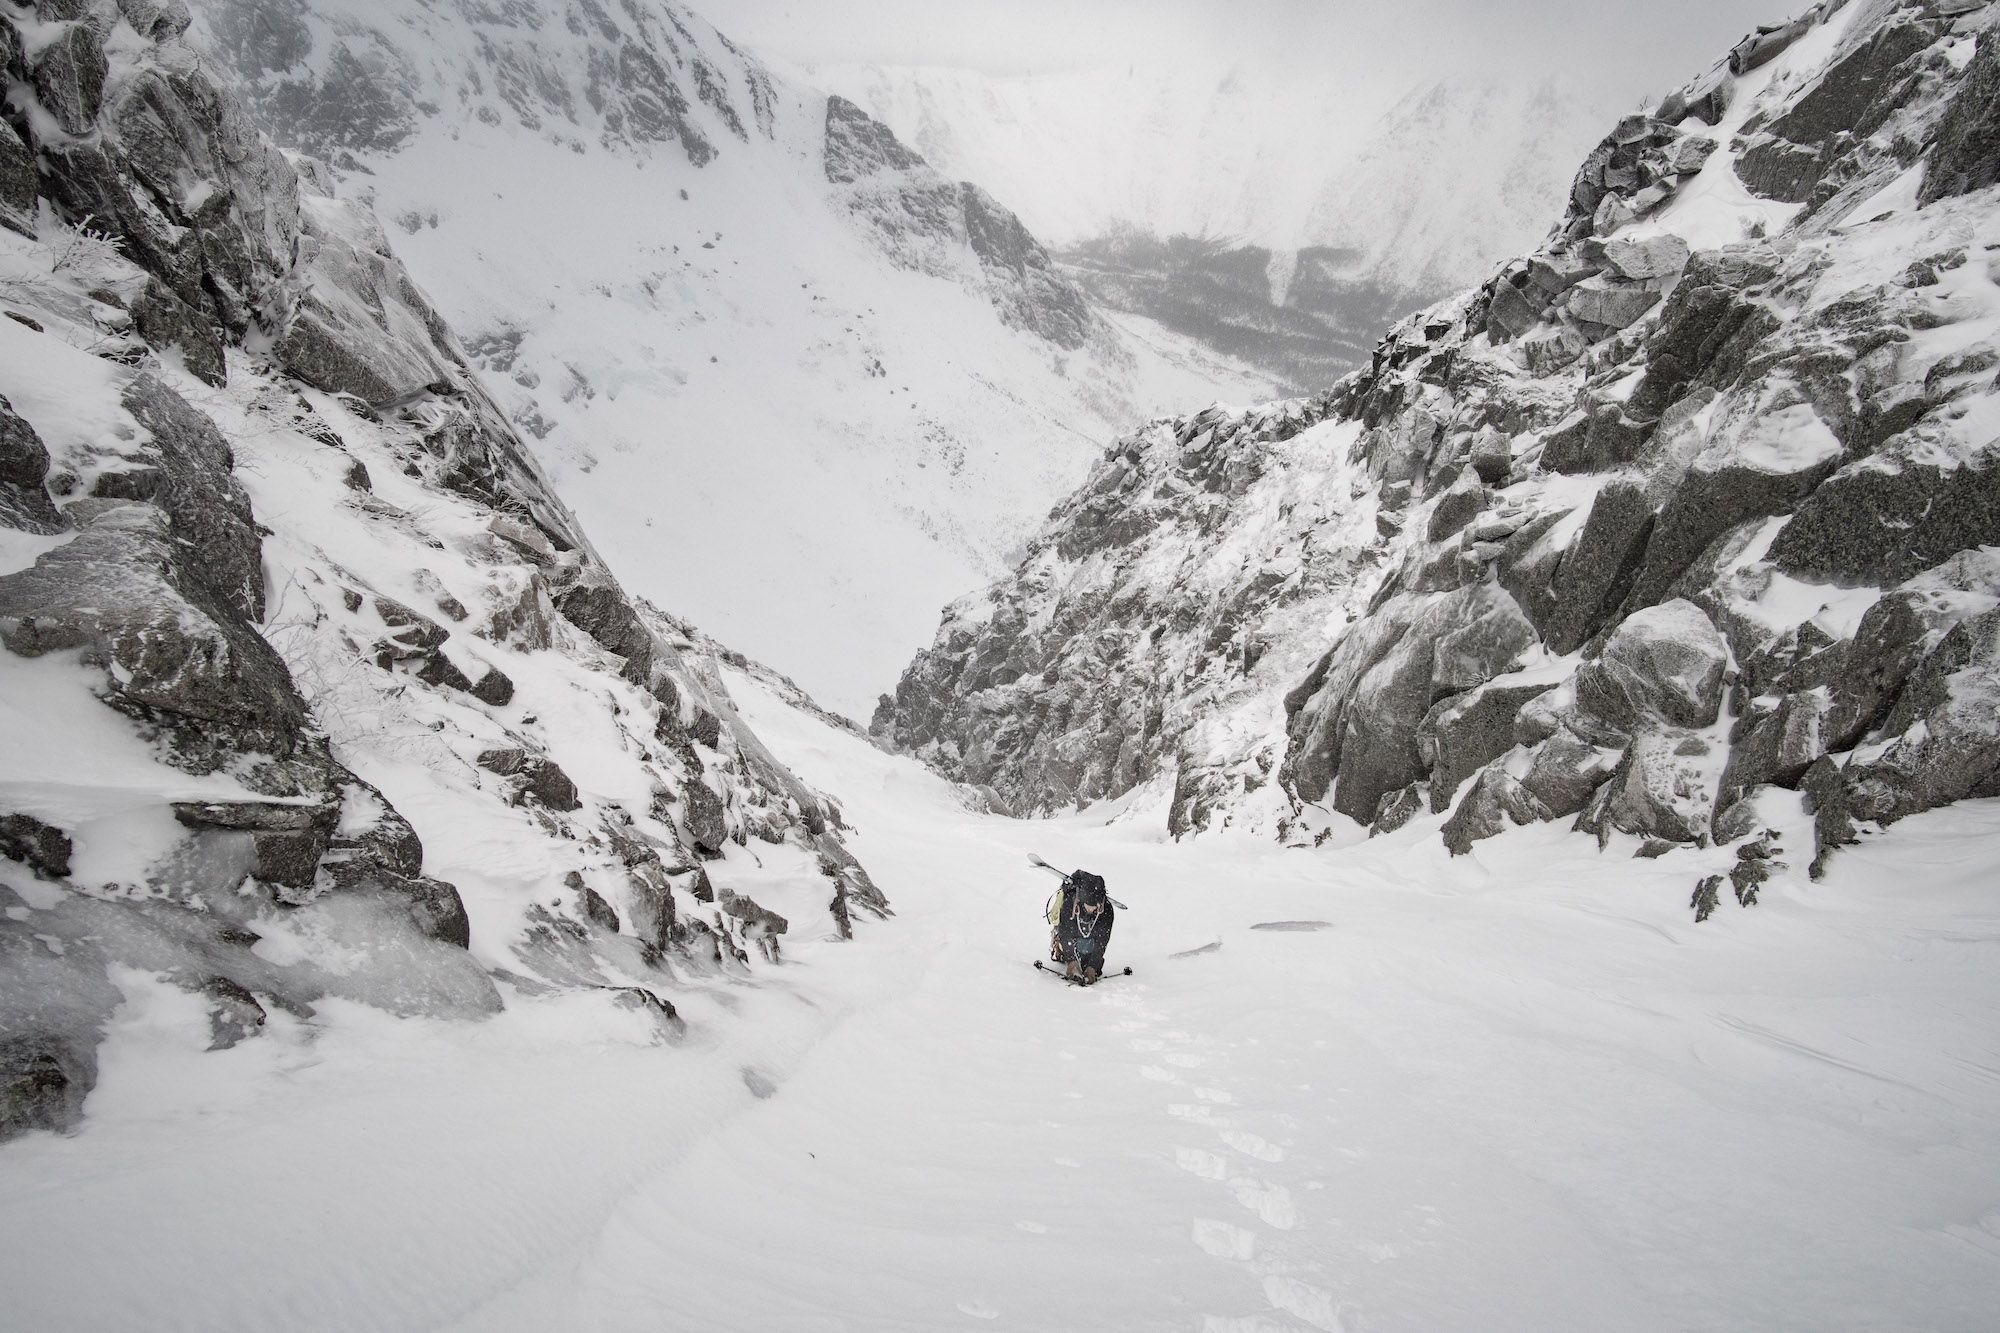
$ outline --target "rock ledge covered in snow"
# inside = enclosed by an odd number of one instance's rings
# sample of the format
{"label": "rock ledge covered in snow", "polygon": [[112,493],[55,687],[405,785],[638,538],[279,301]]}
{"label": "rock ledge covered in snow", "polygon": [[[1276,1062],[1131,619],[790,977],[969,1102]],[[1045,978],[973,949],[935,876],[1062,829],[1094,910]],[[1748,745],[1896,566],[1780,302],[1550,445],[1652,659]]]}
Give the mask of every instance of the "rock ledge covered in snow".
{"label": "rock ledge covered in snow", "polygon": [[787,771],[734,714],[710,643],[622,590],[365,211],[335,196],[315,162],[278,152],[181,39],[188,12],[148,0],[44,0],[0,9],[0,51],[10,95],[0,127],[0,662],[0,1135],[74,1125],[96,1076],[95,1045],[130,976],[162,977],[210,1005],[217,1048],[253,1037],[274,1012],[307,1023],[327,998],[358,1000],[399,1013],[473,1017],[562,992],[597,997],[605,1024],[643,1022],[662,1040],[679,1033],[675,988],[775,959],[787,931],[846,935],[854,914],[887,906],[844,843],[840,809]]}

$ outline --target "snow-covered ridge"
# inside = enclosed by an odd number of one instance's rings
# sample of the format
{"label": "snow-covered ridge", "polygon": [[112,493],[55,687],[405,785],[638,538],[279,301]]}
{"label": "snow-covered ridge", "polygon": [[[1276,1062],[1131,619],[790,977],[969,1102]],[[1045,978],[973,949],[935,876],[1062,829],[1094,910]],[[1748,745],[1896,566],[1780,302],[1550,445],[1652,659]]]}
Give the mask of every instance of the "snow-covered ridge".
{"label": "snow-covered ridge", "polygon": [[1312,402],[1172,419],[1120,442],[1036,540],[1014,577],[956,606],[875,722],[879,731],[1025,813],[1172,781],[1175,833],[1234,822],[1311,840],[1348,818],[1381,830],[1433,817],[1456,851],[1513,823],[1558,818],[1647,849],[1747,838],[1804,788],[1818,817],[1819,860],[1865,823],[2000,789],[2000,737],[1992,723],[2000,540],[1994,425],[2000,422],[2000,285],[1992,87],[2000,49],[1990,5],[1859,0],[1817,6],[1792,25],[1755,35],[1650,115],[1628,116],[1587,158],[1550,240],[1484,285],[1404,321],[1376,348],[1372,366]]}
{"label": "snow-covered ridge", "polygon": [[595,0],[521,0],[501,6],[475,3],[385,5],[364,0],[320,0],[305,6],[276,0],[208,0],[196,5],[215,47],[244,82],[245,92],[281,137],[326,157],[393,150],[410,142],[430,117],[495,125],[506,123],[553,136],[578,152],[586,142],[633,154],[671,143],[696,167],[709,163],[728,142],[777,136],[780,98],[767,71],[704,21],[671,0],[606,5]]}
{"label": "snow-covered ridge", "polygon": [[0,11],[0,55],[10,94],[0,133],[0,683],[0,1135],[75,1125],[95,1078],[97,1037],[116,1006],[161,985],[189,990],[209,1010],[217,1049],[276,1025],[310,1038],[326,1000],[355,1000],[400,1014],[481,1017],[509,1008],[623,1044],[668,1040],[726,1007],[708,997],[792,940],[809,949],[887,906],[845,844],[840,809],[781,765],[735,715],[710,641],[626,593],[366,211],[333,191],[322,168],[276,151],[180,37],[189,16],[175,4],[54,1]]}
{"label": "snow-covered ridge", "polygon": [[247,85],[252,109],[284,141],[330,153],[345,183],[396,228],[398,253],[467,343],[487,385],[633,590],[797,677],[832,707],[859,715],[927,636],[936,604],[993,575],[1109,437],[1134,419],[1222,393],[1268,396],[1273,384],[1140,320],[1101,318],[1000,201],[935,170],[856,109],[773,70],[672,0],[523,0],[519,3],[200,0],[194,37]]}

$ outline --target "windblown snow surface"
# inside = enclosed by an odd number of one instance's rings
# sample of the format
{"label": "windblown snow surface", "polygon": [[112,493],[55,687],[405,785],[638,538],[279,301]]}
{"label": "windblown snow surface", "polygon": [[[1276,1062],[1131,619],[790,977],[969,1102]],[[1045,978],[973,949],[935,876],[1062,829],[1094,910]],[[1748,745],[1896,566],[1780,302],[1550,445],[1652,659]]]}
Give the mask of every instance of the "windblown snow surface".
{"label": "windblown snow surface", "polygon": [[[0,1323],[19,1329],[423,1329],[948,1330],[953,1328],[1271,1330],[1989,1329],[2000,1295],[2000,922],[1991,901],[2000,801],[1970,801],[1915,817],[1836,860],[1823,883],[1774,879],[1757,909],[1690,924],[1685,886],[1727,850],[1631,860],[1549,826],[1515,829],[1451,861],[1430,818],[1363,845],[1299,852],[1225,834],[1171,846],[1144,802],[1031,825],[970,812],[955,788],[732,677],[745,716],[809,782],[844,793],[862,854],[901,914],[838,947],[800,940],[765,983],[694,982],[673,998],[693,1030],[672,1049],[555,1005],[518,1007],[479,1025],[399,1019],[354,1004],[316,1034],[274,1012],[265,1039],[213,1054],[197,999],[135,973],[80,1134],[16,1141],[0,1174]],[[1101,871],[1124,902],[1111,955],[1137,972],[1084,991],[1032,972],[1050,878],[1026,865],[1027,851]]]}

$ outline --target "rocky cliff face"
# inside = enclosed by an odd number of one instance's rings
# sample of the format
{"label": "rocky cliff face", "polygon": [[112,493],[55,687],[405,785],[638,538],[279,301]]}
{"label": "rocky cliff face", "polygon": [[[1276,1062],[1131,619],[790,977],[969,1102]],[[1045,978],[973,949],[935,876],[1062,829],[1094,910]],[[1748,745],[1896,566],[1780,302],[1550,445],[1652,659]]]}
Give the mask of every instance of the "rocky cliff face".
{"label": "rocky cliff face", "polygon": [[1171,782],[1175,833],[1236,822],[1312,839],[1339,815],[1383,831],[1430,812],[1455,851],[1516,823],[1553,819],[1649,849],[1747,839],[1788,799],[1813,810],[1821,858],[1864,826],[1968,796],[2000,794],[2000,571],[1991,548],[2000,541],[2000,196],[1993,187],[1996,12],[1978,0],[1850,0],[1754,36],[1651,114],[1628,117],[1588,156],[1550,240],[1483,286],[1403,322],[1376,347],[1371,366],[1313,400],[1157,423],[1114,446],[1083,490],[1059,507],[1013,578],[957,605],[876,718],[876,730],[1025,813]]}
{"label": "rocky cliff face", "polygon": [[1032,332],[1062,348],[1082,348],[1094,330],[1092,310],[1080,289],[1057,269],[1045,250],[1013,213],[970,181],[950,182],[898,141],[892,132],[843,96],[827,97],[824,163],[827,180],[842,191],[849,210],[872,228],[885,252],[900,266],[949,278],[959,275],[967,252],[975,259],[991,301],[1009,325]]}
{"label": "rocky cliff face", "polygon": [[1439,293],[1435,289],[1420,298],[1354,270],[1359,251],[1313,245],[1288,253],[1212,238],[1181,236],[1162,238],[1127,228],[1077,244],[1062,253],[1061,260],[1096,300],[1111,308],[1144,315],[1224,353],[1270,370],[1290,386],[1325,384],[1367,361],[1376,332]]}
{"label": "rocky cliff face", "polygon": [[[325,156],[392,151],[406,144],[446,97],[484,121],[592,139],[605,147],[633,151],[674,144],[695,167],[715,159],[721,142],[773,136],[778,95],[769,73],[695,16],[672,3],[602,4],[595,0],[535,3],[384,6],[336,0],[306,6],[277,0],[204,0],[198,7],[219,52],[242,79],[247,97],[282,138]],[[448,55],[442,64],[425,58],[440,44]]]}
{"label": "rocky cliff face", "polygon": [[[181,39],[189,14],[174,0],[45,0],[0,8],[8,100],[0,133],[0,623],[0,1135],[75,1124],[95,1075],[95,1039],[129,969],[165,975],[208,1001],[218,1048],[246,1039],[277,1012],[307,1022],[325,997],[356,999],[401,1013],[467,1016],[567,993],[678,1032],[673,989],[777,954],[787,926],[846,934],[854,912],[887,908],[842,842],[839,811],[780,766],[735,717],[704,640],[625,593],[464,361],[455,339],[395,257],[373,215],[335,196],[318,166],[274,149]],[[275,18],[252,35],[281,42]]]}

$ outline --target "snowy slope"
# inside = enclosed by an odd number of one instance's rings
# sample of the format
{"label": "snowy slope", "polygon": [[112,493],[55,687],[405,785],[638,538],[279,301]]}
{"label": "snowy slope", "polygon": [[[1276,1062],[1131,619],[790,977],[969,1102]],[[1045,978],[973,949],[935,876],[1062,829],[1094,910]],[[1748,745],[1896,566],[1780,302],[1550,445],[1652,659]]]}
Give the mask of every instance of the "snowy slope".
{"label": "snowy slope", "polygon": [[322,0],[303,8],[243,0],[206,0],[198,30],[244,80],[261,115],[280,135],[332,156],[400,229],[397,251],[468,343],[501,405],[532,434],[554,480],[635,590],[794,675],[835,707],[862,714],[926,633],[937,602],[994,574],[1052,500],[1080,478],[1098,441],[1165,408],[1269,392],[1270,384],[1141,322],[1084,317],[1055,339],[1043,312],[1062,295],[1030,261],[994,260],[978,213],[943,176],[873,156],[869,180],[835,179],[827,98],[771,72],[691,12],[664,0],[619,9],[543,0],[506,7]]}
{"label": "snowy slope", "polygon": [[[1084,1327],[1223,1331],[1880,1328],[1985,1329],[2000,1287],[1992,1240],[2000,1187],[2000,1095],[1991,1076],[2000,1014],[1989,869],[2000,846],[2000,805],[1980,801],[1910,819],[1812,885],[1790,877],[1769,887],[1764,909],[1697,928],[1679,911],[1682,884],[1713,850],[1618,867],[1551,829],[1518,829],[1455,861],[1436,843],[1433,819],[1360,847],[1300,853],[1245,839],[1166,844],[1108,811],[1031,826],[968,812],[940,779],[808,718],[732,675],[746,716],[810,782],[841,792],[900,915],[843,947],[803,945],[776,981],[729,993],[742,1020],[664,1056],[542,1011],[513,1011],[479,1027],[353,1018],[310,1046],[288,1029],[234,1051],[203,1056],[201,1019],[175,993],[135,988],[106,1049],[104,1090],[82,1137],[25,1139],[6,1149],[0,1209],[12,1317],[31,1327],[262,1329],[326,1322],[383,1329],[881,1329]],[[1048,879],[1024,864],[1028,849],[1103,872],[1123,901],[1111,953],[1137,974],[1082,992],[1032,973]]]}

